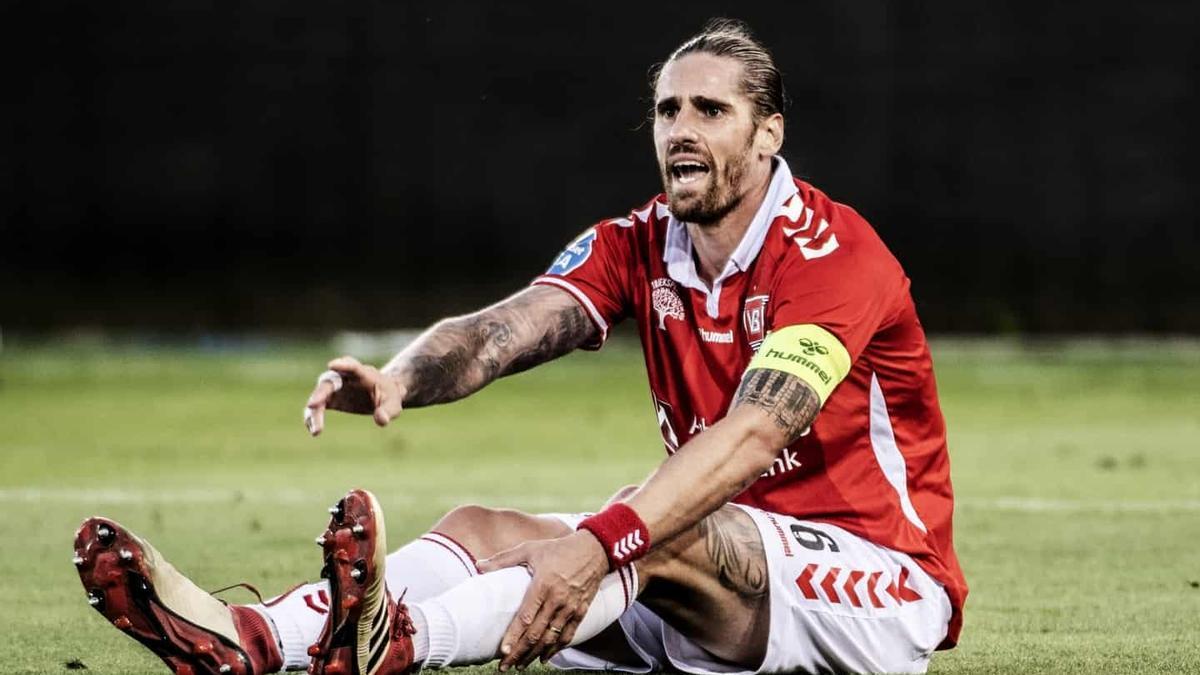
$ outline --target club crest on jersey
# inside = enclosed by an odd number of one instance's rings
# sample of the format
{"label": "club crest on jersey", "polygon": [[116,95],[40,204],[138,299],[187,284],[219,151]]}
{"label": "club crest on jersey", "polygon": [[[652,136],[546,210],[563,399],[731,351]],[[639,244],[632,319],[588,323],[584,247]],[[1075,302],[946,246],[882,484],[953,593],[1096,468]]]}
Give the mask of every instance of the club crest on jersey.
{"label": "club crest on jersey", "polygon": [[651,297],[653,310],[657,313],[659,322],[658,327],[666,331],[665,319],[670,318],[681,321],[685,319],[683,303],[677,291],[675,282],[671,279],[659,278],[651,281],[652,293]]}
{"label": "club crest on jersey", "polygon": [[545,274],[566,275],[578,268],[590,257],[596,235],[595,229],[591,228],[585,232],[563,250],[556,258]]}
{"label": "club crest on jersey", "polygon": [[757,351],[765,338],[765,308],[769,299],[769,295],[757,295],[747,297],[744,305],[743,324],[748,343],[753,350]]}

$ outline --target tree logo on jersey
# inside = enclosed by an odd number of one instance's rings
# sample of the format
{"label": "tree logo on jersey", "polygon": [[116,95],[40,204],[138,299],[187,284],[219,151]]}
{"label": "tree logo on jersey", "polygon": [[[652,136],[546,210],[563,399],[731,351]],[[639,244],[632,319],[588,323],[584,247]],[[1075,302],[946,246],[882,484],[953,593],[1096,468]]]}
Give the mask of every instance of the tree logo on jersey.
{"label": "tree logo on jersey", "polygon": [[651,281],[652,293],[651,299],[653,310],[657,313],[659,322],[658,327],[663,330],[667,329],[665,323],[667,318],[672,318],[681,321],[685,319],[683,303],[679,296],[673,280],[662,278]]}
{"label": "tree logo on jersey", "polygon": [[809,356],[818,355],[827,355],[830,353],[828,348],[813,340],[807,337],[803,337],[798,340],[802,353]]}
{"label": "tree logo on jersey", "polygon": [[596,234],[595,229],[591,228],[585,232],[563,250],[556,258],[546,273],[554,275],[567,275],[582,265],[591,255]]}
{"label": "tree logo on jersey", "polygon": [[757,352],[765,337],[765,308],[769,299],[769,295],[756,295],[747,297],[744,305],[743,322],[744,328],[750,347]]}

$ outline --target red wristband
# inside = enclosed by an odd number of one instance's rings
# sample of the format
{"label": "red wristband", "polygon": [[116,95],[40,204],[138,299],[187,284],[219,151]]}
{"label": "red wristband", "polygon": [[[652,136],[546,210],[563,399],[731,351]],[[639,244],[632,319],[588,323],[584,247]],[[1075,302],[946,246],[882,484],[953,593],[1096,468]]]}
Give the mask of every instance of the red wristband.
{"label": "red wristband", "polygon": [[643,521],[633,509],[624,503],[615,503],[600,512],[581,521],[577,528],[589,531],[599,540],[605,551],[610,563],[610,569],[617,569],[645,555],[650,550],[650,537],[648,529]]}

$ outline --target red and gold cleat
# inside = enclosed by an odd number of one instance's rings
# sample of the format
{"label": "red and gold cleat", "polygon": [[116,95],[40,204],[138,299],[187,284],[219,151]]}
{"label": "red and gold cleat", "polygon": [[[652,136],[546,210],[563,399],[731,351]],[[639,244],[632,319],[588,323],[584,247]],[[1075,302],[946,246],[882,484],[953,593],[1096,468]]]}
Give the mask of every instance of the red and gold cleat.
{"label": "red and gold cleat", "polygon": [[314,658],[308,671],[314,675],[398,675],[416,671],[419,664],[414,664],[412,636],[415,632],[404,603],[391,601],[385,582],[386,545],[383,514],[374,495],[364,490],[352,490],[330,510],[331,520],[327,530],[316,541],[323,549],[325,565],[322,574],[330,583],[330,617],[318,643],[310,647],[309,654]]}
{"label": "red and gold cleat", "polygon": [[266,620],[252,608],[228,605],[201,589],[180,573],[152,546],[112,520],[94,517],[85,520],[76,533],[74,562],[91,605],[115,626],[151,650],[176,673],[182,675],[259,675],[278,671],[282,666],[282,659]]}

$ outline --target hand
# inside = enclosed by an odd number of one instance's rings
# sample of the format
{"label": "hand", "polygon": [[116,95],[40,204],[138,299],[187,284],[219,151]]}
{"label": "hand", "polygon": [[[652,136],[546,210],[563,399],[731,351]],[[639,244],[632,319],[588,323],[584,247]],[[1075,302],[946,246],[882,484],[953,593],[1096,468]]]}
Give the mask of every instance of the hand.
{"label": "hand", "polygon": [[479,570],[484,573],[522,564],[530,569],[533,578],[520,607],[501,640],[499,670],[504,671],[515,665],[521,670],[539,657],[545,662],[556,652],[568,646],[587,611],[609,566],[602,544],[588,531],[578,531],[562,538],[527,542],[478,562]]}
{"label": "hand", "polygon": [[328,367],[342,378],[342,387],[336,391],[332,382],[328,381],[319,382],[306,403],[305,424],[310,434],[315,437],[320,434],[324,426],[324,413],[326,408],[358,414],[372,414],[377,425],[384,426],[401,412],[405,389],[395,377],[381,372],[375,367],[363,364],[352,357],[344,356],[328,362]]}

